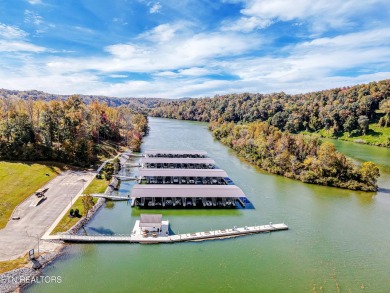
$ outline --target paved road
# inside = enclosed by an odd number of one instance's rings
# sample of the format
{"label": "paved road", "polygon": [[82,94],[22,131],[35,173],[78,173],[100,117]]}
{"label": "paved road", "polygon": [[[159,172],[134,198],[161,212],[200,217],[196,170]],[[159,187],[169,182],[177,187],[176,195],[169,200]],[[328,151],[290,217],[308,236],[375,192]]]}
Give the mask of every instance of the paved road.
{"label": "paved road", "polygon": [[42,236],[47,229],[48,229],[74,197],[88,184],[95,174],[94,172],[67,171],[62,173],[48,183],[45,187],[50,189],[45,194],[47,199],[35,207],[29,205],[38,198],[34,195],[31,196],[18,207],[14,214],[20,216],[20,220],[10,220],[5,228],[0,231],[0,261],[5,260],[13,259],[23,255],[31,248],[37,248],[38,242],[38,237]]}

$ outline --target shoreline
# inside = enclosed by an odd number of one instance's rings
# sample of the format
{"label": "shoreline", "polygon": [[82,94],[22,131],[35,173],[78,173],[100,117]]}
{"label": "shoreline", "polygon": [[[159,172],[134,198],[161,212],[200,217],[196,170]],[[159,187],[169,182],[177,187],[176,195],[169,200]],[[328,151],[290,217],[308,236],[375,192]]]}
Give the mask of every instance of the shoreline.
{"label": "shoreline", "polygon": [[[42,271],[46,266],[54,261],[63,254],[63,250],[68,245],[62,241],[51,240],[43,238],[52,231],[51,227],[42,238],[40,249],[41,253],[37,259],[28,261],[28,264],[21,268],[19,268],[0,274],[0,292],[18,292],[20,289],[35,283],[43,283],[48,281],[42,275]],[[97,202],[87,214],[86,216],[82,218],[73,226],[67,231],[62,233],[72,235],[76,234],[79,230],[91,220],[97,212],[106,202],[106,198],[99,198]],[[105,194],[111,194],[118,183],[114,178],[106,189]],[[128,159],[125,153],[117,155],[121,158],[124,154],[124,159]],[[58,278],[54,281],[61,281]],[[53,281],[51,278],[49,282]],[[23,256],[27,258],[27,255]]]}
{"label": "shoreline", "polygon": [[[42,271],[46,266],[54,261],[63,254],[63,250],[68,244],[62,241],[50,240],[43,240],[41,246],[41,251],[43,251],[38,258],[33,261],[29,261],[28,265],[24,267],[16,269],[0,274],[0,292],[17,292],[17,290],[30,285],[41,282],[41,283],[46,282],[44,277],[42,279]],[[74,235],[93,218],[97,211],[105,204],[106,200],[102,198],[100,198],[93,208],[88,212],[87,216],[82,218],[72,227],[67,231],[64,234]],[[110,185],[109,187],[106,189],[110,189]]]}

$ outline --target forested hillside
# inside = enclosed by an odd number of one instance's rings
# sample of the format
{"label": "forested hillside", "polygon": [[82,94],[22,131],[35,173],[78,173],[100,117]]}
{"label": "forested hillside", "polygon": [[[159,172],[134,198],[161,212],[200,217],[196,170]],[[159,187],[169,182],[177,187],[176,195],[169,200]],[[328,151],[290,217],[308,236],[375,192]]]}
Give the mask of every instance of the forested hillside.
{"label": "forested hillside", "polygon": [[254,122],[238,125],[231,122],[218,123],[213,121],[210,125],[213,135],[223,143],[236,151],[241,156],[265,170],[272,173],[303,181],[304,182],[356,190],[371,191],[376,191],[378,187],[376,183],[379,176],[379,169],[373,162],[365,162],[359,167],[349,160],[342,154],[336,151],[334,145],[328,142],[322,143],[318,138],[309,138],[302,135],[292,135],[264,122]]}
{"label": "forested hillside", "polygon": [[[166,100],[155,98],[123,98],[102,96],[90,95],[77,95],[86,105],[90,104],[95,101],[99,103],[106,103],[110,107],[118,107],[123,105],[127,106],[132,109],[134,113],[138,113],[145,112],[147,109],[154,108],[156,104],[160,104],[161,102]],[[26,100],[32,100],[51,101],[53,100],[64,101],[71,97],[71,95],[61,95],[51,94],[36,90],[24,91],[0,89],[0,98],[9,98],[13,99],[18,98]]]}
{"label": "forested hillside", "polygon": [[97,161],[97,157],[101,150],[101,142],[109,141],[129,146],[135,150],[139,150],[141,139],[148,129],[147,118],[141,114],[134,114],[130,108],[125,106],[115,108],[94,101],[87,105],[79,96],[74,96],[62,101],[54,100],[47,102],[41,100],[35,101],[31,98],[26,100],[15,97],[0,97],[0,159],[19,160],[53,160],[82,166],[86,166]]}
{"label": "forested hillside", "polygon": [[[175,101],[161,102],[156,104],[156,108],[150,111],[150,115],[160,117],[178,119],[202,121],[235,122],[267,121],[272,125],[280,129],[291,133],[308,132],[316,132],[324,129],[332,136],[336,137],[345,134],[351,137],[365,134],[369,134],[369,124],[374,123],[381,127],[390,127],[390,79],[382,81],[348,87],[332,89],[304,94],[290,95],[284,93],[264,94],[252,94],[246,93],[217,96],[213,98],[191,99]],[[390,147],[390,139],[377,143],[383,146]]]}

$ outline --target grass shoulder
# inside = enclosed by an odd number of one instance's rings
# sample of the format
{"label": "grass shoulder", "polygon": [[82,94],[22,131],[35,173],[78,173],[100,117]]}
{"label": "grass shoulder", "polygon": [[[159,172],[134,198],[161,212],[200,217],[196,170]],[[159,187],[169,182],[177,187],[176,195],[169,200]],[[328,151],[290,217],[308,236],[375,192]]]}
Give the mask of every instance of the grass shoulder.
{"label": "grass shoulder", "polygon": [[[82,200],[82,196],[80,196],[73,204],[71,208],[70,208],[51,233],[51,235],[54,235],[61,232],[65,232],[75,225],[81,218],[84,214]],[[82,213],[80,217],[70,217],[70,211],[71,209],[75,210],[77,209]],[[97,201],[95,197],[93,200],[95,205]]]}
{"label": "grass shoulder", "polygon": [[16,269],[26,267],[27,264],[28,266],[29,261],[27,255],[24,256],[13,260],[5,261],[0,261],[0,274]]}
{"label": "grass shoulder", "polygon": [[0,229],[5,227],[15,207],[27,198],[35,191],[57,176],[60,172],[68,168],[66,165],[60,163],[50,162],[18,162],[0,161]]}
{"label": "grass shoulder", "polygon": [[[73,204],[72,206],[63,217],[51,233],[52,235],[56,234],[60,232],[65,232],[77,223],[81,219],[78,217],[70,217],[70,209],[76,210],[77,209],[82,213],[84,213],[84,208],[82,202],[82,196],[80,196]],[[99,179],[95,178],[88,186],[85,190],[83,194],[103,193],[106,189],[109,184],[109,181],[103,179]],[[95,197],[93,200],[94,204],[96,204],[97,200]]]}
{"label": "grass shoulder", "polygon": [[103,193],[104,193],[109,184],[109,181],[107,180],[94,178],[92,181],[85,190],[84,193],[84,194]]}

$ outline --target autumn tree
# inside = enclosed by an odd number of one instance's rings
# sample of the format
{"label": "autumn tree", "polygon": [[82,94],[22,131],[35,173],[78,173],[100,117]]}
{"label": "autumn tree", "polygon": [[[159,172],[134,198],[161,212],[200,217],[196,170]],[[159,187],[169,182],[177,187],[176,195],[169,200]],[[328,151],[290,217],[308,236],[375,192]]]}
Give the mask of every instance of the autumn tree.
{"label": "autumn tree", "polygon": [[94,205],[93,197],[89,194],[87,194],[82,197],[82,203],[84,211],[84,212],[85,217],[90,209],[91,210]]}

